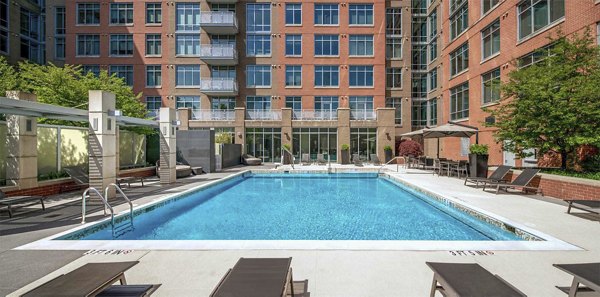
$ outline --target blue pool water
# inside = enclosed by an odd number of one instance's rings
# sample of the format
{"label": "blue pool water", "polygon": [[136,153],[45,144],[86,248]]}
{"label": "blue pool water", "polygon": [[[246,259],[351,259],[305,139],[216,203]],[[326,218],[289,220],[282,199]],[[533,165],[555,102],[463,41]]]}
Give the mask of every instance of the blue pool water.
{"label": "blue pool water", "polygon": [[[373,174],[246,174],[191,194],[187,197],[171,201],[144,211],[134,217],[134,230],[115,238],[121,240],[470,240],[522,240],[516,235],[446,205],[439,201],[389,180]],[[59,239],[108,240],[113,239],[110,225],[106,225],[67,236]]]}

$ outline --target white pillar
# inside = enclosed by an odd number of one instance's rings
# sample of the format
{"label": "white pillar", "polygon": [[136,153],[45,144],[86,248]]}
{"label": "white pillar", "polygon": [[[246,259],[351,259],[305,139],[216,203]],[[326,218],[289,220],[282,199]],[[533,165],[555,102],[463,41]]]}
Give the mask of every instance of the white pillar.
{"label": "white pillar", "polygon": [[[116,155],[117,146],[116,129],[116,120],[114,115],[115,107],[115,95],[109,92],[94,90],[89,91],[89,121],[90,125],[88,138],[89,142],[89,174],[90,186],[103,193],[105,188],[111,183],[115,183],[116,179],[116,167],[118,161]],[[114,197],[115,191],[113,187],[109,192],[108,198]]]}
{"label": "white pillar", "polygon": [[168,184],[176,182],[176,128],[173,124],[176,119],[176,113],[175,109],[164,107],[160,109],[159,123],[160,133],[160,172],[159,172],[161,184]]}
{"label": "white pillar", "polygon": [[[38,186],[37,173],[38,175],[37,164],[37,121],[36,117],[21,116],[15,115],[7,115],[7,146],[6,169],[6,177],[8,185],[16,186],[20,189],[34,188]],[[36,102],[37,98],[34,94],[18,91],[6,91],[6,97],[12,99]]]}

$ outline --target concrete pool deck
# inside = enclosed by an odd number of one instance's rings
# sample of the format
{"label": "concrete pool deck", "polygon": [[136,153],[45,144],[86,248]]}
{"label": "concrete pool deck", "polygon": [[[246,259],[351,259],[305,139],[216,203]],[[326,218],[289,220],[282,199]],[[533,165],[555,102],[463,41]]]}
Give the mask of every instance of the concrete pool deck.
{"label": "concrete pool deck", "polygon": [[[65,203],[51,207],[45,213],[37,212],[24,216],[18,215],[13,219],[0,221],[0,296],[13,292],[10,296],[16,296],[56,276],[89,262],[139,260],[139,264],[126,273],[128,283],[160,283],[164,285],[152,296],[207,296],[223,275],[241,257],[293,257],[294,279],[309,279],[308,288],[312,296],[427,296],[431,285],[432,274],[424,261],[466,262],[477,263],[511,283],[529,296],[566,296],[553,286],[570,286],[571,277],[551,266],[555,263],[600,262],[600,225],[598,216],[586,215],[578,216],[566,214],[566,208],[563,203],[550,199],[510,194],[495,195],[481,190],[463,186],[463,181],[453,178],[435,176],[415,170],[402,170],[392,174],[400,179],[445,194],[474,206],[535,229],[582,248],[577,251],[494,251],[490,253],[471,253],[467,251],[371,251],[323,250],[237,250],[193,251],[135,250],[127,253],[95,254],[84,255],[85,251],[18,251],[13,248],[74,227],[79,223],[80,215],[74,212],[81,205],[75,202]],[[178,191],[200,184],[200,179],[212,179],[213,175],[201,175],[196,182],[192,180],[152,195],[146,194],[135,200],[135,204],[142,204],[168,192]],[[71,208],[71,218],[59,216],[58,223],[47,223],[47,228],[36,228],[29,226],[37,219],[63,212]],[[214,178],[220,178],[241,169],[215,174]],[[92,217],[101,220],[99,205]],[[301,166],[303,170],[324,166]],[[124,211],[124,204],[116,208]]]}

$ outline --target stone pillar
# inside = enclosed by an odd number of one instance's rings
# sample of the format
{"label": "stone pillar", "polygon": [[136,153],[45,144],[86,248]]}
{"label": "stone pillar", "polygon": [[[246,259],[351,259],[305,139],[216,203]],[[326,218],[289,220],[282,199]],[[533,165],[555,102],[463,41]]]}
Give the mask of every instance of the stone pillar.
{"label": "stone pillar", "polygon": [[[108,92],[97,90],[89,90],[89,126],[88,142],[89,166],[89,185],[94,188],[103,193],[106,187],[111,183],[116,183],[116,168],[118,165],[117,154],[116,152],[118,148],[116,133],[116,120],[114,115],[115,107],[115,94]],[[108,193],[108,198],[114,198],[115,194],[115,189],[111,188]],[[89,193],[93,196],[95,194]]]}
{"label": "stone pillar", "polygon": [[395,108],[379,108],[376,110],[377,124],[377,146],[376,151],[377,155],[382,162],[385,160],[385,146],[389,146],[392,147],[392,156],[396,155],[395,154]]}
{"label": "stone pillar", "polygon": [[[21,116],[15,115],[7,115],[6,119],[7,123],[7,144],[6,173],[7,185],[17,186],[20,189],[34,188],[38,186],[38,182],[37,177],[38,173],[37,166],[37,121],[36,117]],[[12,99],[36,102],[38,98],[33,94],[17,91],[6,91],[6,97]]]}
{"label": "stone pillar", "polygon": [[[341,156],[342,149],[342,145],[345,144],[350,145],[350,108],[338,108],[338,119],[337,124],[338,122],[337,133],[337,158],[339,164],[342,160],[342,154]],[[349,159],[351,161],[351,155]],[[347,153],[350,154],[350,152]]]}
{"label": "stone pillar", "polygon": [[242,146],[242,154],[245,154],[246,150],[245,149],[245,108],[243,107],[236,107],[235,110],[235,121],[234,119],[235,127],[235,132],[234,139],[235,137],[234,143],[243,145]]}
{"label": "stone pillar", "polygon": [[178,108],[177,113],[178,117],[177,117],[180,122],[179,129],[180,130],[189,130],[189,122],[191,118],[191,109],[189,108]]}
{"label": "stone pillar", "polygon": [[176,113],[174,109],[166,107],[160,109],[159,125],[160,133],[160,172],[159,172],[161,184],[168,184],[176,182],[176,127],[172,124],[176,119]]}

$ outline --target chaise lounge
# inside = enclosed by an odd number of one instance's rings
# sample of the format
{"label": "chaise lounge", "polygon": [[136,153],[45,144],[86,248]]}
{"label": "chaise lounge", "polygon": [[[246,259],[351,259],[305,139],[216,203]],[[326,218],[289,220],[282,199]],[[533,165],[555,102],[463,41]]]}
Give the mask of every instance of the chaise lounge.
{"label": "chaise lounge", "polygon": [[502,165],[497,168],[489,177],[466,177],[465,180],[464,185],[467,185],[467,182],[474,183],[475,183],[477,189],[480,183],[497,183],[506,182],[505,178],[508,173],[512,168],[512,166]]}
{"label": "chaise lounge", "polygon": [[523,170],[523,171],[514,181],[509,183],[505,182],[495,182],[485,183],[483,189],[485,191],[487,187],[496,187],[496,195],[502,189],[508,192],[508,189],[515,189],[519,188],[523,191],[530,190],[535,190],[537,194],[542,192],[539,187],[529,186],[530,183],[535,177],[540,170],[538,169],[527,168]]}
{"label": "chaise lounge", "polygon": [[257,166],[262,164],[262,160],[253,156],[248,154],[246,154],[242,155],[243,164],[250,166]]}
{"label": "chaise lounge", "polygon": [[362,167],[363,165],[362,160],[360,160],[360,158],[358,154],[353,154],[352,157],[353,164],[358,167]]}
{"label": "chaise lounge", "polygon": [[3,205],[7,207],[8,215],[9,213],[9,218],[12,218],[13,212],[13,205],[19,205],[19,207],[23,207],[37,204],[38,202],[42,205],[42,210],[45,210],[44,199],[47,197],[43,196],[19,196],[7,197],[5,193],[0,189],[0,205]]}
{"label": "chaise lounge", "polygon": [[[600,263],[579,263],[577,264],[553,264],[553,266],[573,276],[573,279],[570,287],[564,286],[566,287],[555,286],[560,290],[566,293],[570,296],[581,296],[577,293],[595,292],[600,293]],[[581,284],[585,286],[578,286]]]}
{"label": "chaise lounge", "polygon": [[374,163],[372,164],[377,166],[381,165],[381,162],[377,155],[378,154],[370,154],[371,162]]}
{"label": "chaise lounge", "polygon": [[323,165],[327,164],[327,162],[324,157],[324,154],[317,154],[317,162],[319,165]]}
{"label": "chaise lounge", "polygon": [[573,208],[596,214],[600,214],[600,201],[588,200],[564,200],[568,203],[568,207],[567,212],[569,214],[571,213],[571,209]]}

